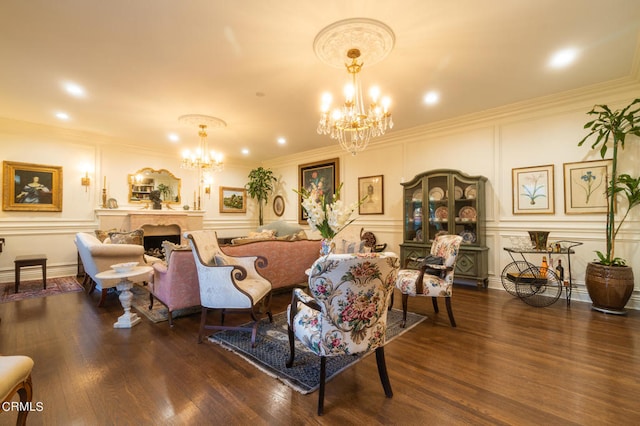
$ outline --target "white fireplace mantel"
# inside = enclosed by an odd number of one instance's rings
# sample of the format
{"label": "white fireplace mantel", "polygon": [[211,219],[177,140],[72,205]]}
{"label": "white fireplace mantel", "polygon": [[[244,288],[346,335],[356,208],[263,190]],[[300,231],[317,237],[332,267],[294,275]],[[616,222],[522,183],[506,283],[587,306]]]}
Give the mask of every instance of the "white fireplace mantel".
{"label": "white fireplace mantel", "polygon": [[129,231],[141,228],[146,225],[160,227],[179,226],[181,235],[186,231],[197,230],[201,230],[203,226],[204,211],[182,210],[151,210],[129,209],[96,209],[95,212],[99,222],[99,229],[117,229],[125,231]]}

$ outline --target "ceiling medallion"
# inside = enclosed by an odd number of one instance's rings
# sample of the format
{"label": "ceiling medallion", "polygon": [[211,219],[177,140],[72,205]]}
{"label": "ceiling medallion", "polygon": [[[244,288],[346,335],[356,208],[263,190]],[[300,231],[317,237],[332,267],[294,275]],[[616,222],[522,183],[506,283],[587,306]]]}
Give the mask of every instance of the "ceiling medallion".
{"label": "ceiling medallion", "polygon": [[379,21],[366,18],[352,18],[336,22],[322,29],[314,39],[313,45],[316,56],[324,63],[337,68],[345,67],[345,57],[349,49],[358,49],[361,53],[360,60],[368,66],[372,66],[385,58],[393,49],[395,42],[395,36],[390,27]]}

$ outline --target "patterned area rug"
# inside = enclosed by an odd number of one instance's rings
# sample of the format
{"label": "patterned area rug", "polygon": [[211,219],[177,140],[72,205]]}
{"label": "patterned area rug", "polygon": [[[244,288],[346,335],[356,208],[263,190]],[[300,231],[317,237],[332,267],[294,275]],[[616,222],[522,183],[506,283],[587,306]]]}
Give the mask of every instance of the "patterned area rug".
{"label": "patterned area rug", "polygon": [[[305,348],[300,342],[296,341],[296,352],[294,364],[291,368],[287,368],[285,364],[289,356],[289,345],[287,329],[286,312],[273,315],[273,323],[269,323],[267,318],[263,319],[259,325],[255,348],[251,348],[250,332],[231,330],[218,332],[209,337],[210,341],[221,345],[225,348],[239,355],[265,373],[278,379],[295,390],[303,394],[311,393],[319,387],[320,358]],[[402,311],[394,309],[388,313],[388,319],[386,341],[388,343],[426,319],[424,316],[408,312],[406,328],[401,328]],[[334,376],[362,359],[363,355],[346,355],[327,358],[326,367],[326,382]]]}
{"label": "patterned area rug", "polygon": [[51,278],[47,279],[47,288],[43,290],[43,285],[42,280],[21,281],[18,293],[15,293],[15,283],[11,282],[0,284],[2,287],[2,292],[0,295],[0,303],[4,303],[33,298],[37,298],[73,292],[78,292],[84,289],[78,282],[74,276],[69,277]]}
{"label": "patterned area rug", "polygon": [[[144,287],[135,284],[131,290],[134,296],[132,300],[132,306],[136,311],[155,323],[166,321],[168,321],[168,309],[160,302],[156,299],[154,299],[153,308],[148,310],[149,302],[149,291]],[[183,316],[195,314],[200,314],[202,308],[196,307],[181,309],[173,311],[173,319]]]}

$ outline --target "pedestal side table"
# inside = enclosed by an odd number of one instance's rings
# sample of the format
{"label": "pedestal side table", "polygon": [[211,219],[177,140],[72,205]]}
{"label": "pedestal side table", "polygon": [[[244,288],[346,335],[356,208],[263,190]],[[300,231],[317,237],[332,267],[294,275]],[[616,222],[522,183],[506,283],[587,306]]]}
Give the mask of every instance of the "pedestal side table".
{"label": "pedestal side table", "polygon": [[143,275],[149,275],[154,269],[150,266],[136,266],[130,270],[123,272],[117,272],[114,270],[109,270],[95,274],[98,279],[119,279],[120,281],[116,287],[120,292],[119,299],[124,310],[124,314],[118,318],[118,321],[112,326],[115,328],[131,328],[142,320],[135,312],[131,313],[131,303],[133,296],[131,289],[134,283],[130,279]]}

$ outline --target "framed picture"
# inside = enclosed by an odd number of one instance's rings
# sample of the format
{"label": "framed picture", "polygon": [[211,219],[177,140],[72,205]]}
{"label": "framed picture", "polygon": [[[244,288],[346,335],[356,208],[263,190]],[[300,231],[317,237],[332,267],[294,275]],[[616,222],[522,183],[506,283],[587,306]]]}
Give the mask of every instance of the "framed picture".
{"label": "framed picture", "polygon": [[220,187],[219,208],[220,213],[246,213],[246,188],[240,188]]}
{"label": "framed picture", "polygon": [[273,204],[273,209],[275,214],[279,217],[283,215],[285,208],[285,203],[283,197],[280,195],[278,195],[274,197]]}
{"label": "framed picture", "polygon": [[591,161],[568,163],[564,163],[564,192],[565,214],[595,214],[607,212],[607,201],[606,190],[612,171],[612,160],[598,160]]}
{"label": "framed picture", "polygon": [[359,177],[358,180],[358,200],[362,201],[359,207],[359,215],[376,214],[384,214],[383,175],[375,175],[377,176]]}
{"label": "framed picture", "polygon": [[[339,157],[333,159],[299,165],[299,189],[303,188],[311,193],[317,199],[324,195],[324,199],[325,203],[331,203],[336,186],[339,181]],[[306,223],[306,214],[301,205],[303,197],[299,196],[299,223]]]}
{"label": "framed picture", "polygon": [[554,214],[554,165],[541,166],[518,168],[512,169],[513,207],[513,214]]}
{"label": "framed picture", "polygon": [[58,212],[62,211],[62,167],[3,161],[3,211],[29,211]]}

